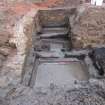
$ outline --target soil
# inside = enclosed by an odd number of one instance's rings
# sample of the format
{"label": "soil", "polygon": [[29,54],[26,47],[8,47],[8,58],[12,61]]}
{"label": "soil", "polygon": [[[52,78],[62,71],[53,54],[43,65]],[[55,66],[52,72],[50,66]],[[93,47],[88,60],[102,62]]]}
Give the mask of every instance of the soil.
{"label": "soil", "polygon": [[[37,3],[37,4],[28,3],[21,1],[17,3],[12,3],[8,0],[4,2],[4,0],[0,0],[0,105],[105,105],[105,79],[100,79],[92,78],[87,82],[79,82],[77,81],[72,87],[68,88],[66,87],[62,88],[55,85],[52,85],[47,88],[37,88],[35,89],[24,86],[20,83],[21,71],[18,71],[22,68],[18,65],[24,63],[20,61],[24,61],[23,58],[24,55],[19,56],[17,53],[16,47],[14,43],[10,43],[9,40],[13,35],[14,27],[17,22],[29,11],[33,8],[36,9],[43,9],[50,7],[54,7],[71,6],[71,4],[72,4],[76,5],[80,3],[80,1],[75,0],[64,0],[66,1],[60,0],[50,0],[46,3],[41,4]],[[80,34],[81,29],[77,28],[81,26],[84,30],[88,28],[86,23],[85,25],[84,21],[89,23],[91,19],[94,20],[101,20],[102,24],[104,24],[104,9],[97,9],[99,10],[92,8],[94,9],[88,9],[86,13],[84,13],[84,16],[80,16],[80,19],[79,24],[75,25],[78,30],[77,34],[76,35],[81,37]],[[105,27],[101,25],[98,27],[92,20],[91,26],[93,26],[97,28],[101,28],[101,35],[105,36],[104,35],[104,29]],[[100,31],[96,33],[96,31],[96,30],[92,29],[92,34],[94,34],[95,33],[99,35]],[[89,35],[89,32],[86,33]]]}

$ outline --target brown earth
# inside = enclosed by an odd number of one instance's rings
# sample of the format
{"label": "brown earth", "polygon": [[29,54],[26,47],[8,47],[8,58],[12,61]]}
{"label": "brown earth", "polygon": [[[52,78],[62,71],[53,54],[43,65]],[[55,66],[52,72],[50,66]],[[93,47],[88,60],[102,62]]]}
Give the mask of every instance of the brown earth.
{"label": "brown earth", "polygon": [[[104,94],[105,86],[105,81],[103,80],[95,80],[91,81],[91,85],[97,84],[93,87],[90,86],[88,90],[87,82],[85,85],[87,87],[81,89],[67,90],[69,91],[60,90],[60,92],[55,89],[53,93],[48,93],[44,90],[42,90],[42,92],[39,91],[35,93],[34,91],[29,88],[16,85],[17,79],[18,78],[20,78],[21,73],[20,69],[21,69],[20,65],[23,63],[21,59],[22,59],[23,55],[20,56],[20,59],[18,56],[12,57],[17,54],[13,52],[17,51],[15,49],[15,45],[9,41],[12,36],[13,38],[14,32],[14,27],[19,20],[20,20],[33,8],[37,10],[40,9],[44,9],[50,7],[57,7],[66,6],[77,5],[81,2],[79,1],[75,0],[48,0],[47,2],[43,3],[37,3],[37,4],[29,2],[20,2],[16,3],[16,2],[12,4],[9,0],[6,1],[8,2],[4,2],[4,0],[0,0],[0,96],[7,97],[14,99],[11,105],[38,105],[43,103],[46,105],[64,105],[66,101],[67,105],[71,103],[71,104],[75,105],[82,104],[91,104],[95,105],[96,104],[101,105],[105,105],[105,97],[104,99],[105,92]],[[85,7],[84,5],[82,12],[78,11],[77,12],[74,17],[74,21],[71,28],[72,28],[73,38],[76,41],[73,44],[75,48],[83,48],[89,46],[94,46],[98,44],[105,44],[105,19],[104,21],[105,13],[105,8],[97,8],[89,6]],[[8,105],[8,103],[5,99],[0,97],[0,105]],[[1,70],[1,69],[3,62],[4,61],[5,61],[7,57],[9,58],[8,59],[4,65],[3,68],[5,69]],[[14,63],[14,70],[12,67]],[[101,85],[102,89],[98,86]],[[30,20],[32,19],[28,18],[30,22]],[[8,57],[8,55],[12,55],[10,56]],[[30,27],[30,26],[31,25],[27,26]],[[31,23],[26,23],[29,24]]]}
{"label": "brown earth", "polygon": [[75,46],[73,47],[78,48],[92,47],[101,46],[99,45],[104,45],[105,43],[105,8],[95,8],[91,7],[89,8],[85,8],[85,10],[82,14],[78,14],[80,15],[76,21],[73,28],[72,33],[73,31],[73,42],[76,42],[72,44]]}

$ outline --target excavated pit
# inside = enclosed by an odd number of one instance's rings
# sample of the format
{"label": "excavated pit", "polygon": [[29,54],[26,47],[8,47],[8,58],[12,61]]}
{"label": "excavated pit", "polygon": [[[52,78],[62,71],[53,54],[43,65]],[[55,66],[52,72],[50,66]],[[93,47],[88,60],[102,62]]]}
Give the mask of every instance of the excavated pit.
{"label": "excavated pit", "polygon": [[59,10],[42,10],[39,12],[37,22],[35,21],[36,30],[34,32],[32,37],[33,39],[33,43],[32,48],[30,48],[26,58],[23,70],[22,77],[22,83],[25,85],[32,87],[48,87],[53,84],[61,87],[64,86],[71,86],[77,81],[88,81],[90,76],[89,73],[89,71],[85,61],[85,58],[87,54],[87,50],[85,53],[81,50],[80,52],[78,51],[73,52],[72,44],[71,39],[72,35],[71,33],[70,22],[69,18],[70,14],[70,12],[68,16],[68,12],[65,10],[61,10],[57,9]]}

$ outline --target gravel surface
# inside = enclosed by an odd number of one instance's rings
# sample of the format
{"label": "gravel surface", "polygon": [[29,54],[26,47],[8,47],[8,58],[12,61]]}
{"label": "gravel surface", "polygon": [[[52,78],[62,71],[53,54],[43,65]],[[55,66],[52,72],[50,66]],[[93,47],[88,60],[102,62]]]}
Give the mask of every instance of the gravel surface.
{"label": "gravel surface", "polygon": [[[91,82],[87,83],[77,83],[76,86],[78,86],[72,89],[62,88],[56,86],[52,86],[48,88],[44,89],[43,88],[33,89],[35,90],[21,86],[16,89],[14,94],[11,95],[11,98],[12,100],[10,105],[105,105],[105,95],[104,88],[105,90],[104,84],[104,80],[99,81],[97,80],[91,80]],[[10,96],[9,97],[10,99]]]}

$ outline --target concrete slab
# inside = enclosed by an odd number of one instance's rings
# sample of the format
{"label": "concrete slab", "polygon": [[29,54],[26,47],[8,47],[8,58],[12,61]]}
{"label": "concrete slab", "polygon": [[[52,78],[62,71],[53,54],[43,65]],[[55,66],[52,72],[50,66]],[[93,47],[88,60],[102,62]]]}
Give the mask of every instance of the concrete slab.
{"label": "concrete slab", "polygon": [[40,35],[41,38],[62,38],[60,37],[64,38],[68,36],[67,35],[68,31],[63,32],[65,31],[61,32],[53,32],[55,33],[49,32],[45,32],[41,34]]}
{"label": "concrete slab", "polygon": [[52,27],[48,27],[46,28],[42,28],[42,32],[47,32],[45,31],[50,32],[59,32],[68,31],[68,28],[64,27],[56,27],[50,28]]}
{"label": "concrete slab", "polygon": [[83,68],[85,67],[83,67],[84,65],[80,62],[76,62],[78,61],[72,62],[68,61],[64,62],[60,61],[62,62],[49,62],[51,63],[45,62],[41,63],[38,68],[36,77],[35,86],[33,87],[48,87],[52,84],[62,87],[65,86],[69,86],[73,84],[75,84],[73,83],[77,80],[83,81],[87,81],[89,79],[89,75],[87,70]]}
{"label": "concrete slab", "polygon": [[40,43],[36,44],[35,47],[36,48],[37,46],[37,49],[45,51],[60,51],[64,49],[66,50],[70,50],[69,46],[70,46],[68,42],[62,43],[63,42],[59,42],[59,39],[57,43],[57,41],[55,42],[51,41],[53,40],[47,41],[45,41],[41,40]]}

